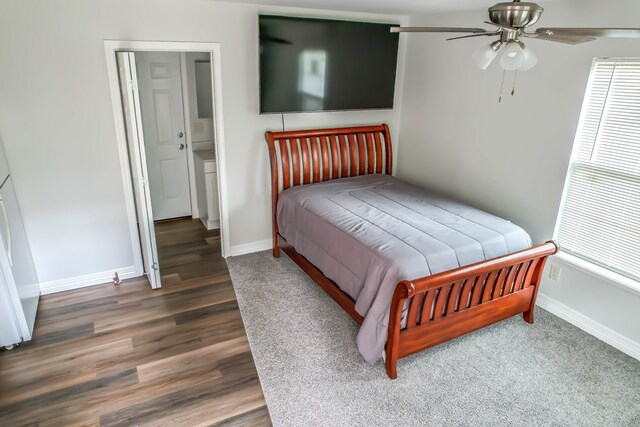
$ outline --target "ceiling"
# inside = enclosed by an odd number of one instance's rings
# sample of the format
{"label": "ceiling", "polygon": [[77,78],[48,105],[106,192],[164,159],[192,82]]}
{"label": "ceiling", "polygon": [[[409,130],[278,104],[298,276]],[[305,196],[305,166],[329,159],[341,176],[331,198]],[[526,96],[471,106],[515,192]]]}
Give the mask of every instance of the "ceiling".
{"label": "ceiling", "polygon": [[[509,1],[507,0],[232,0],[235,2],[270,5],[346,11],[395,14],[404,15],[419,13],[455,11],[458,10],[471,10],[484,9],[500,1]],[[558,0],[544,0],[545,3]]]}

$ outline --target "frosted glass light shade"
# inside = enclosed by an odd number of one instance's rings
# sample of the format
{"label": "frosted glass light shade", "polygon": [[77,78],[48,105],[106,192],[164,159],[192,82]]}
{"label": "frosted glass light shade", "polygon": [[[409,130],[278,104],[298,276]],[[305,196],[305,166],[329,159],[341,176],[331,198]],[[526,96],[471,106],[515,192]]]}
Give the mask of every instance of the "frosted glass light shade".
{"label": "frosted glass light shade", "polygon": [[524,55],[524,60],[523,65],[518,68],[519,71],[526,71],[534,67],[538,62],[538,58],[536,54],[530,49],[525,47],[522,51],[523,57]]}
{"label": "frosted glass light shade", "polygon": [[477,51],[472,54],[472,58],[478,67],[484,70],[486,70],[493,61],[497,55],[497,50],[492,45],[488,45]]}
{"label": "frosted glass light shade", "polygon": [[503,48],[503,52],[500,61],[500,65],[503,69],[508,71],[517,69],[523,65],[525,61],[523,50],[519,43],[515,42],[510,42]]}

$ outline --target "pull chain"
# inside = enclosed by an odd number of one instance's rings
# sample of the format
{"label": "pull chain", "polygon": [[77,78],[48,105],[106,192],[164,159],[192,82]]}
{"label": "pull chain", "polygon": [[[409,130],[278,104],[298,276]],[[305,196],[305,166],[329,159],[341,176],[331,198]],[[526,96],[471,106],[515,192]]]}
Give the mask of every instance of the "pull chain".
{"label": "pull chain", "polygon": [[498,102],[500,103],[502,99],[502,96],[504,83],[506,72],[506,70],[503,70],[501,83],[499,99]]}
{"label": "pull chain", "polygon": [[514,76],[513,85],[511,93],[512,97],[515,93],[515,90],[516,82],[518,74],[518,70],[516,69]]}

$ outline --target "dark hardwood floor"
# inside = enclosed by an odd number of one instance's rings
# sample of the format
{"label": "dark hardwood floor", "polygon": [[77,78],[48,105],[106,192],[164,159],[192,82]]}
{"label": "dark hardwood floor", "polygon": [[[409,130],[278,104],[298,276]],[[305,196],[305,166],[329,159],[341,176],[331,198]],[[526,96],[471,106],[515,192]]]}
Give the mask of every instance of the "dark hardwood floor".
{"label": "dark hardwood floor", "polygon": [[184,219],[158,223],[156,229],[163,289],[152,291],[146,279],[131,279],[118,286],[107,284],[42,297],[37,318],[34,340],[10,351],[0,350],[0,425],[138,425],[215,425],[254,426],[271,424],[226,264],[220,253],[219,232],[206,232],[199,220]]}

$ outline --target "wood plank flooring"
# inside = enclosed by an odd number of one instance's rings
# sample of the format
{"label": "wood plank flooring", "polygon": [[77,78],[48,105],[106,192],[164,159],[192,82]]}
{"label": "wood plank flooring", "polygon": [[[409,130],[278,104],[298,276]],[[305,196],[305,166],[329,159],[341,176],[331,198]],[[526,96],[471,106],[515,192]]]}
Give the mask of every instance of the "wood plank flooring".
{"label": "wood plank flooring", "polygon": [[0,426],[39,425],[138,425],[189,425],[262,426],[271,424],[226,264],[220,253],[219,232],[207,232],[199,220],[184,219],[155,224],[163,285],[162,289],[152,291],[146,278],[128,280],[117,286],[107,284],[42,297],[37,317],[34,340],[10,351],[0,350]]}

